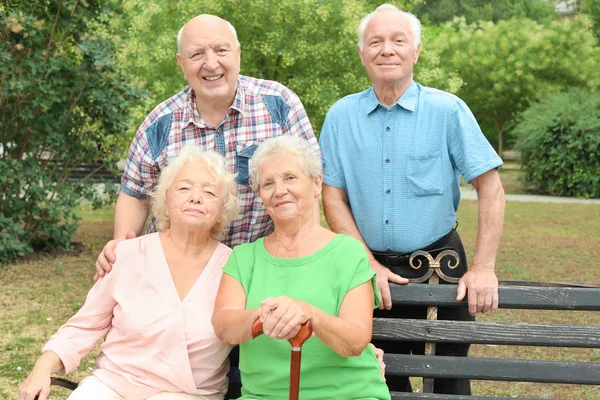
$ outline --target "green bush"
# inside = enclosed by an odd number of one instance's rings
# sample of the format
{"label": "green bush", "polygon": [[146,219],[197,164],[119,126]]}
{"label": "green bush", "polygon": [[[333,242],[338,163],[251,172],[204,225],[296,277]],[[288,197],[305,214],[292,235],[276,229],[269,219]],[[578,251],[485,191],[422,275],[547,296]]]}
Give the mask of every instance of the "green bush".
{"label": "green bush", "polygon": [[588,198],[600,198],[600,93],[577,89],[573,89],[565,93],[550,95],[524,112],[521,121],[515,129],[518,136],[517,149],[521,151],[523,168],[525,172],[525,183],[528,190],[536,194]]}
{"label": "green bush", "polygon": [[5,262],[36,250],[63,248],[69,247],[73,235],[77,227],[76,206],[84,198],[97,205],[101,202],[90,182],[72,181],[67,178],[72,167],[102,159],[110,163],[118,159],[131,140],[126,134],[129,122],[127,111],[138,96],[137,90],[116,64],[115,57],[117,48],[113,39],[107,32],[106,23],[116,12],[99,0],[22,2],[10,8],[0,9],[0,262]]}

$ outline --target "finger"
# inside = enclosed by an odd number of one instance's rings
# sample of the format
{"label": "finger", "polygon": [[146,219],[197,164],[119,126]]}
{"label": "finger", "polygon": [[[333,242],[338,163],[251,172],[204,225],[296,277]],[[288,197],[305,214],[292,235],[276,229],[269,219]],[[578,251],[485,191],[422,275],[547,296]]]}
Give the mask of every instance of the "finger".
{"label": "finger", "polygon": [[470,315],[475,316],[477,313],[477,305],[478,299],[477,292],[473,290],[469,290],[467,295],[468,301],[468,307]]}
{"label": "finger", "polygon": [[117,241],[110,241],[105,247],[103,253],[106,261],[101,263],[104,269],[115,263],[116,259],[115,251],[114,250],[116,247]]}
{"label": "finger", "polygon": [[499,291],[495,290],[493,296],[491,311],[494,312],[498,309],[499,303],[499,297],[498,292]]}
{"label": "finger", "polygon": [[97,271],[93,278],[94,281],[97,281],[99,278],[100,277],[98,272]]}
{"label": "finger", "polygon": [[489,312],[491,310],[493,302],[493,294],[491,291],[487,291],[485,298],[484,304],[482,310],[483,313]]}
{"label": "finger", "polygon": [[382,290],[378,287],[380,286],[378,284],[377,291],[378,289],[379,298],[381,299],[380,303],[378,307],[379,310],[384,310],[385,308],[384,303]]}
{"label": "finger", "polygon": [[136,233],[134,231],[130,231],[126,233],[125,238],[126,239],[131,239],[136,238]]}
{"label": "finger", "polygon": [[285,340],[289,340],[293,338],[297,335],[301,328],[302,324],[303,323],[301,319],[296,317],[281,331],[280,335],[278,335],[278,338]]}
{"label": "finger", "polygon": [[393,282],[397,284],[408,284],[409,282],[410,281],[406,278],[400,276],[400,275],[393,273],[390,271],[388,274],[388,278],[387,276],[388,281]]}
{"label": "finger", "polygon": [[389,285],[387,282],[382,285],[381,290],[382,301],[386,310],[390,310],[392,308],[391,295]]}
{"label": "finger", "polygon": [[266,320],[269,315],[270,312],[272,311],[270,307],[266,306],[261,306],[260,313],[259,315],[260,321],[263,325],[264,326]]}
{"label": "finger", "polygon": [[99,278],[104,276],[105,274],[104,270],[100,264],[99,259],[98,259],[95,264],[95,267],[97,271],[96,274],[98,277]]}
{"label": "finger", "polygon": [[463,279],[462,278],[459,282],[457,290],[457,295],[456,299],[457,301],[461,301],[464,299],[466,292],[466,285]]}
{"label": "finger", "polygon": [[47,399],[49,395],[49,391],[50,393],[49,387],[43,387],[39,393],[39,395],[38,400],[47,400]]}
{"label": "finger", "polygon": [[[274,337],[280,338],[281,333],[286,326],[294,319],[295,315],[296,314],[290,314],[289,312],[285,312],[285,313],[280,314],[279,318],[272,331],[271,332],[271,336]],[[279,309],[273,313],[276,314]]]}

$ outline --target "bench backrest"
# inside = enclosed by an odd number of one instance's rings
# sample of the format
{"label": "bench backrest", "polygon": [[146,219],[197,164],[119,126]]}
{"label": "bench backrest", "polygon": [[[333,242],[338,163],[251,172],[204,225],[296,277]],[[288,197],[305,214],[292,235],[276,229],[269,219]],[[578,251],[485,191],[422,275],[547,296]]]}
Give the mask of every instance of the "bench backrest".
{"label": "bench backrest", "polygon": [[[437,321],[385,318],[375,318],[373,338],[377,340],[392,340],[507,345],[600,348],[600,326],[520,323]],[[577,362],[474,358],[385,354],[386,374],[390,380],[395,376],[413,376],[431,378],[467,378],[475,380],[488,380],[565,383],[591,385],[600,385],[600,362]],[[499,308],[522,309],[600,311],[600,288],[565,287],[499,286]],[[456,302],[456,285],[409,284],[405,286],[392,285],[392,298],[394,307],[416,306],[466,307],[466,301]],[[440,395],[424,393],[392,393],[393,399],[493,399],[489,397]]]}

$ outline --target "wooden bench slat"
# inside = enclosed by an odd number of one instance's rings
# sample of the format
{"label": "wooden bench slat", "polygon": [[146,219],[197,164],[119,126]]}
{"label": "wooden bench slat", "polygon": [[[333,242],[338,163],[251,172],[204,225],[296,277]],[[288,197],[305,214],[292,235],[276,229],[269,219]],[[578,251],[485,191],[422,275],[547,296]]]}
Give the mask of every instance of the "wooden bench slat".
{"label": "wooden bench slat", "polygon": [[[539,287],[523,286],[499,286],[499,308],[526,309],[569,310],[594,311],[600,311],[600,289],[596,288]],[[440,285],[418,284],[399,285],[391,284],[392,302],[397,306],[419,305],[424,306],[466,306],[466,299],[461,302],[456,301],[456,285]]]}
{"label": "wooden bench slat", "polygon": [[386,375],[391,379],[395,376],[438,377],[449,378],[466,378],[478,380],[492,380],[534,382],[598,385],[600,381],[600,363],[594,362],[574,362],[556,361],[473,358],[438,356],[420,356],[388,353],[384,355],[386,366]]}
{"label": "wooden bench slat", "polygon": [[[513,400],[515,397],[502,397],[480,396],[456,395],[441,394],[421,393],[410,393],[394,392],[390,392],[392,400],[419,400],[423,399],[432,400]],[[518,398],[524,400],[539,400],[541,399],[529,398]]]}
{"label": "wooden bench slat", "polygon": [[573,325],[479,322],[423,320],[383,318],[374,318],[373,338],[377,340],[396,340],[465,343],[480,344],[515,345],[566,347],[589,348],[600,348],[600,326]]}

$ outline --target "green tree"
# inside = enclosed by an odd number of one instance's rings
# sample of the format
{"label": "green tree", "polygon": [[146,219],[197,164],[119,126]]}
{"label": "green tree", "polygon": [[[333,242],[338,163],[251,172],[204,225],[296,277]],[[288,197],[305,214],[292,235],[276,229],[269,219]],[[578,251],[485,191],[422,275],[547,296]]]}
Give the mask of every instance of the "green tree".
{"label": "green tree", "polygon": [[590,197],[600,197],[600,92],[584,90],[576,88],[565,92],[551,95],[542,99],[523,113],[522,120],[515,129],[518,134],[517,148],[521,151],[522,157],[521,163],[525,173],[525,183],[528,190],[538,194],[559,196]]}
{"label": "green tree", "polygon": [[77,226],[75,207],[82,198],[99,201],[96,191],[87,182],[73,182],[68,179],[69,171],[73,165],[103,159],[109,162],[122,153],[122,149],[129,141],[125,134],[128,124],[127,111],[138,94],[128,79],[120,70],[115,61],[116,46],[105,30],[106,21],[115,15],[115,11],[98,0],[79,1],[75,0],[49,1],[41,2],[8,3],[0,15],[0,262],[23,255],[36,249],[68,247]]}
{"label": "green tree", "polygon": [[432,44],[449,70],[457,72],[464,83],[456,94],[466,101],[478,119],[490,141],[497,143],[498,152],[502,154],[505,134],[521,112],[528,108],[530,104],[547,93],[560,91],[568,87],[597,87],[600,83],[600,52],[590,28],[590,22],[586,17],[573,20],[557,20],[545,25],[528,19],[514,19],[506,21],[466,24],[464,20],[448,24]]}
{"label": "green tree", "polygon": [[[317,0],[249,0],[242,2],[235,0],[206,0],[196,3],[160,0],[149,3],[142,0],[124,0],[123,5],[125,12],[122,18],[113,20],[113,30],[117,32],[124,49],[119,54],[120,63],[152,94],[135,111],[135,129],[152,108],[184,87],[185,82],[175,59],[177,31],[186,21],[201,12],[218,15],[228,20],[236,27],[242,48],[242,74],[278,81],[289,87],[300,96],[316,131],[320,128],[329,107],[342,96],[366,89],[371,84],[358,56],[356,42],[356,28],[360,19],[370,11],[371,7],[360,0],[334,0],[325,2]],[[428,48],[419,64],[418,71],[423,83],[436,84],[440,89],[456,88],[459,83],[455,75],[445,76],[438,57]]]}
{"label": "green tree", "polygon": [[592,20],[593,26],[593,31],[597,39],[600,39],[600,0],[586,0],[582,2],[580,10],[581,13],[586,15]]}
{"label": "green tree", "polygon": [[469,23],[480,21],[491,21],[495,22],[515,18],[527,18],[539,21],[553,19],[555,15],[554,7],[552,1],[548,0],[506,0],[502,1],[494,0],[428,0],[415,5],[412,12],[424,21],[433,24],[439,24],[451,21],[457,17],[463,17]]}

